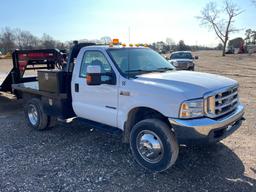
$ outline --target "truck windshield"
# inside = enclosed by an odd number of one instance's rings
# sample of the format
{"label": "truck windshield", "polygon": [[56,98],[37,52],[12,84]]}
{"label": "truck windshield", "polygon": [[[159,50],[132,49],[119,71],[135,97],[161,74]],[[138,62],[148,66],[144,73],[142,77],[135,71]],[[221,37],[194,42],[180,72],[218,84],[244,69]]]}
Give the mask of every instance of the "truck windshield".
{"label": "truck windshield", "polygon": [[133,77],[140,74],[155,72],[163,72],[175,69],[175,67],[171,64],[164,58],[160,55],[154,51],[148,48],[110,48],[109,52],[114,61],[118,67],[122,72],[124,74],[129,77]]}
{"label": "truck windshield", "polygon": [[171,59],[193,59],[193,57],[191,53],[185,52],[181,52],[177,53],[173,53],[170,58]]}

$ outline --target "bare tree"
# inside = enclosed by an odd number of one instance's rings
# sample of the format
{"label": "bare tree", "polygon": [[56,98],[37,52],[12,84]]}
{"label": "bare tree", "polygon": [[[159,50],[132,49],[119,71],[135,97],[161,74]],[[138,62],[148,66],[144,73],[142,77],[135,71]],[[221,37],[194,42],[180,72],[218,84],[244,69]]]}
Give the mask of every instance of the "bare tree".
{"label": "bare tree", "polygon": [[173,39],[168,37],[166,39],[166,43],[169,47],[170,49],[174,49],[173,48],[175,45],[175,43]]}
{"label": "bare tree", "polygon": [[233,2],[229,0],[225,0],[224,3],[224,8],[223,10],[218,7],[215,1],[212,1],[208,2],[201,12],[201,16],[196,17],[201,21],[202,26],[203,25],[209,27],[209,29],[213,29],[217,36],[221,41],[223,43],[222,56],[225,56],[225,51],[226,47],[229,37],[230,33],[239,31],[239,29],[235,28],[233,24],[234,24],[234,18],[241,14],[243,11],[236,6]]}
{"label": "bare tree", "polygon": [[111,37],[107,36],[103,36],[105,37],[101,37],[100,41],[102,41],[102,43],[107,44],[111,43],[112,40]]}
{"label": "bare tree", "polygon": [[28,31],[23,31],[19,29],[16,29],[16,43],[19,49],[34,49],[38,47],[40,43],[38,38],[33,35]]}
{"label": "bare tree", "polygon": [[3,51],[3,53],[11,52],[12,51],[16,48],[15,41],[15,34],[13,30],[7,27],[3,29],[1,34],[0,35],[0,46],[2,47]]}
{"label": "bare tree", "polygon": [[44,33],[41,39],[41,47],[47,49],[51,49],[56,47],[56,41],[49,35],[45,33]]}
{"label": "bare tree", "polygon": [[251,37],[253,45],[254,44],[256,44],[256,31],[254,31],[256,30],[252,31]]}
{"label": "bare tree", "polygon": [[246,44],[250,44],[251,42],[251,38],[252,30],[251,29],[247,29],[245,32],[245,40]]}

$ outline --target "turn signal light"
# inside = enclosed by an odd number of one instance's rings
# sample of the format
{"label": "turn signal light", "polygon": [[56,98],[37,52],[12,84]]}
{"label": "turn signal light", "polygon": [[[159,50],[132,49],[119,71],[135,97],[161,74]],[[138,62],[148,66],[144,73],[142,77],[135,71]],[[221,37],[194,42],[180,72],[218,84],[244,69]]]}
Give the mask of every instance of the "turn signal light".
{"label": "turn signal light", "polygon": [[86,76],[86,80],[89,85],[92,81],[92,79],[91,75],[87,74]]}

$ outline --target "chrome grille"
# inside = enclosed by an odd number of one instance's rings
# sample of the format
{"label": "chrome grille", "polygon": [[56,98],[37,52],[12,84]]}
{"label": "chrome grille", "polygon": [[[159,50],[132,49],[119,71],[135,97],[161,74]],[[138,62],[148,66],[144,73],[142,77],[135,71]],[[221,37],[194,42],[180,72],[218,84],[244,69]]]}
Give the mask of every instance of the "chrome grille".
{"label": "chrome grille", "polygon": [[188,63],[184,62],[178,62],[178,66],[181,68],[187,68],[188,67]]}
{"label": "chrome grille", "polygon": [[227,88],[227,89],[220,91],[208,97],[207,100],[206,113],[211,117],[218,117],[228,113],[234,110],[237,106],[239,102],[238,89],[237,85],[236,87]]}

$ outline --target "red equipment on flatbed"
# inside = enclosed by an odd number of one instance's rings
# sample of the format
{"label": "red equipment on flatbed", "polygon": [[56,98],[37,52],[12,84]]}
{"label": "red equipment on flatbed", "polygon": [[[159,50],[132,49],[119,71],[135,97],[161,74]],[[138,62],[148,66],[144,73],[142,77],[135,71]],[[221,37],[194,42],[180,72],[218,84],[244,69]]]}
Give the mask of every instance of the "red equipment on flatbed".
{"label": "red equipment on flatbed", "polygon": [[14,51],[12,55],[13,63],[13,67],[5,79],[0,87],[0,91],[13,93],[12,86],[12,84],[23,83],[27,82],[36,81],[37,80],[37,76],[24,76],[25,72],[25,71],[29,70],[50,69],[56,69],[54,68],[62,69],[62,67],[66,62],[66,53],[65,51],[61,51],[57,49],[43,49],[41,50],[18,50]]}

